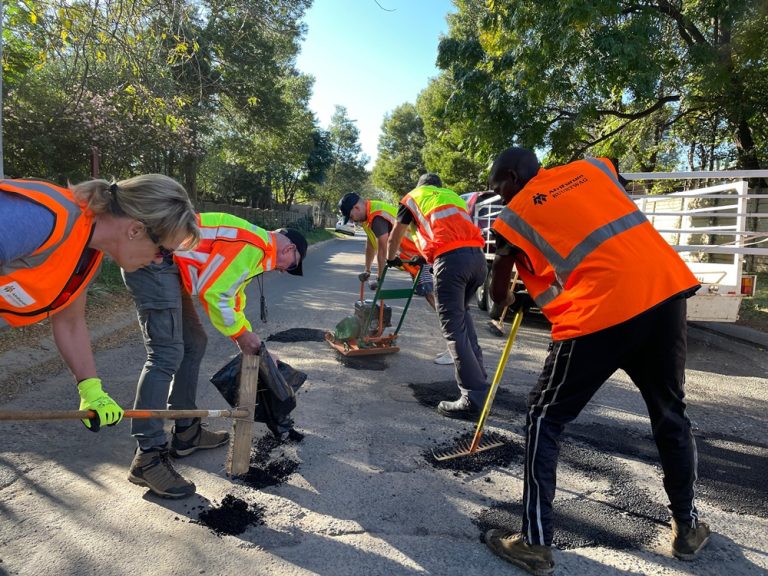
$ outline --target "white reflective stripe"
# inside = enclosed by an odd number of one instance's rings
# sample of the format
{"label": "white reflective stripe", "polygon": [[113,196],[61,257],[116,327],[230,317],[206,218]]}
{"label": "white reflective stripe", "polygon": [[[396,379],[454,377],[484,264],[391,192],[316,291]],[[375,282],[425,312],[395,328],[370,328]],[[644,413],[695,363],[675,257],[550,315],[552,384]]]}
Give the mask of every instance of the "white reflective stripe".
{"label": "white reflective stripe", "polygon": [[180,258],[193,260],[200,263],[206,263],[211,253],[204,252],[194,251],[176,251],[175,255]]}
{"label": "white reflective stripe", "polygon": [[198,284],[198,292],[225,262],[225,259],[222,255],[218,254],[211,259],[203,272],[199,277]]}
{"label": "white reflective stripe", "polygon": [[190,286],[191,295],[198,295],[198,277],[197,270],[194,266],[187,264],[187,266],[190,276],[191,288]]}
{"label": "white reflective stripe", "polygon": [[214,227],[200,226],[201,234],[201,239],[212,239],[219,238],[236,239],[238,234],[238,228],[221,226],[223,227]]}
{"label": "white reflective stripe", "polygon": [[406,206],[409,208],[420,224],[420,230],[427,236],[430,241],[434,238],[431,226],[428,220],[423,215],[417,203],[410,197],[408,197],[405,202]]}
{"label": "white reflective stripe", "polygon": [[461,210],[456,206],[452,205],[448,205],[440,208],[434,211],[430,215],[431,222],[459,214],[463,216],[467,220],[471,221],[466,211]]}
{"label": "white reflective stripe", "polygon": [[219,299],[218,309],[221,314],[222,319],[225,326],[230,326],[234,325],[236,316],[234,308],[228,304],[229,302],[235,295],[240,286],[246,281],[250,274],[250,270],[246,270],[226,291],[221,293]]}

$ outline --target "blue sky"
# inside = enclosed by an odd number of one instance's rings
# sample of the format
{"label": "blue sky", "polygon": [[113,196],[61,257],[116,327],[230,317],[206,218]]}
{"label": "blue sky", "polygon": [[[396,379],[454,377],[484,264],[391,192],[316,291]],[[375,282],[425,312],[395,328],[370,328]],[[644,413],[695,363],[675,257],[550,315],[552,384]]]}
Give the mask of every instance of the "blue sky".
{"label": "blue sky", "polygon": [[363,150],[372,159],[367,167],[372,168],[375,159],[379,133],[384,116],[405,102],[415,103],[417,96],[438,73],[435,63],[440,34],[447,34],[446,14],[455,11],[451,0],[377,0],[383,9],[373,0],[316,0],[304,19],[308,29],[297,63],[299,69],[316,77],[310,105],[322,127],[327,127],[337,104],[346,107],[349,117],[356,121]]}

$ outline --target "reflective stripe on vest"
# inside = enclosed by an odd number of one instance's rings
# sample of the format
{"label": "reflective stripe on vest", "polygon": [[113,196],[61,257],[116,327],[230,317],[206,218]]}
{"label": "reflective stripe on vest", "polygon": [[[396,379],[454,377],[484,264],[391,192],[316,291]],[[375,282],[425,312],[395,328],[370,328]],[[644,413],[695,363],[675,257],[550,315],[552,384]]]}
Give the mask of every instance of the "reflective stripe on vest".
{"label": "reflective stripe on vest", "polygon": [[6,264],[0,267],[0,326],[8,325],[19,326],[35,323],[67,307],[83,292],[98,269],[102,256],[100,252],[87,248],[93,228],[93,218],[85,214],[70,190],[46,182],[30,180],[0,180],[0,191],[17,194],[50,210],[54,216],[54,226],[49,237],[33,254]]}
{"label": "reflective stripe on vest", "polygon": [[683,261],[658,233],[624,191],[611,164],[606,160],[591,158],[548,170],[541,170],[511,201],[494,223],[493,228],[509,242],[524,252],[533,270],[519,262],[518,269],[530,295],[552,323],[552,335],[555,340],[569,338],[591,333],[627,320],[669,298],[698,286],[698,282]]}
{"label": "reflective stripe on vest", "polygon": [[433,186],[422,186],[412,190],[401,202],[413,213],[418,248],[430,264],[437,257],[446,252],[463,247],[481,247],[485,245],[481,232],[467,212],[465,201],[453,191]]}
{"label": "reflective stripe on vest", "polygon": [[[203,213],[197,215],[201,236],[201,240],[194,250],[174,252],[174,258],[179,268],[183,283],[189,292],[196,295],[201,293],[211,282],[226,272],[228,264],[224,255],[217,253],[212,254],[216,243],[223,242],[238,242],[251,245],[261,250],[263,254],[260,264],[264,272],[274,269],[276,265],[276,242],[273,232],[269,232],[243,219],[229,214],[219,213]],[[244,280],[238,276],[229,283],[235,291]]]}

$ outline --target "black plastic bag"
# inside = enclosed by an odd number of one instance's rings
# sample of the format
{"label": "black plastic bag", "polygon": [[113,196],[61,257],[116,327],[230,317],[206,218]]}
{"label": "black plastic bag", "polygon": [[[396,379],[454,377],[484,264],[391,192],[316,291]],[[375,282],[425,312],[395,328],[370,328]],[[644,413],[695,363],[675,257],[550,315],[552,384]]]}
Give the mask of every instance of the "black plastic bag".
{"label": "black plastic bag", "polygon": [[[259,373],[256,406],[254,420],[265,424],[276,437],[281,437],[293,429],[293,420],[290,415],[296,405],[295,393],[307,378],[306,374],[281,361],[275,363],[263,343],[260,352]],[[242,358],[242,354],[238,354],[209,379],[231,407],[236,407]]]}

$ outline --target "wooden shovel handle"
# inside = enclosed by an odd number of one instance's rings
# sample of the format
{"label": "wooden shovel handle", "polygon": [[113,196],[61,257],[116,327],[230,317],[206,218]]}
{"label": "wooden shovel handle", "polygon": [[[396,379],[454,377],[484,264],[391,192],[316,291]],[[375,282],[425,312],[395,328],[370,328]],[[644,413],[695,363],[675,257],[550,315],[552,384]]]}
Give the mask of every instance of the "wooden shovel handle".
{"label": "wooden shovel handle", "polygon": [[[165,419],[204,418],[240,418],[247,417],[249,413],[246,409],[234,409],[232,410],[125,410],[123,418],[140,419],[156,418]],[[96,413],[92,411],[0,411],[0,420],[54,420],[83,419],[96,417]]]}

